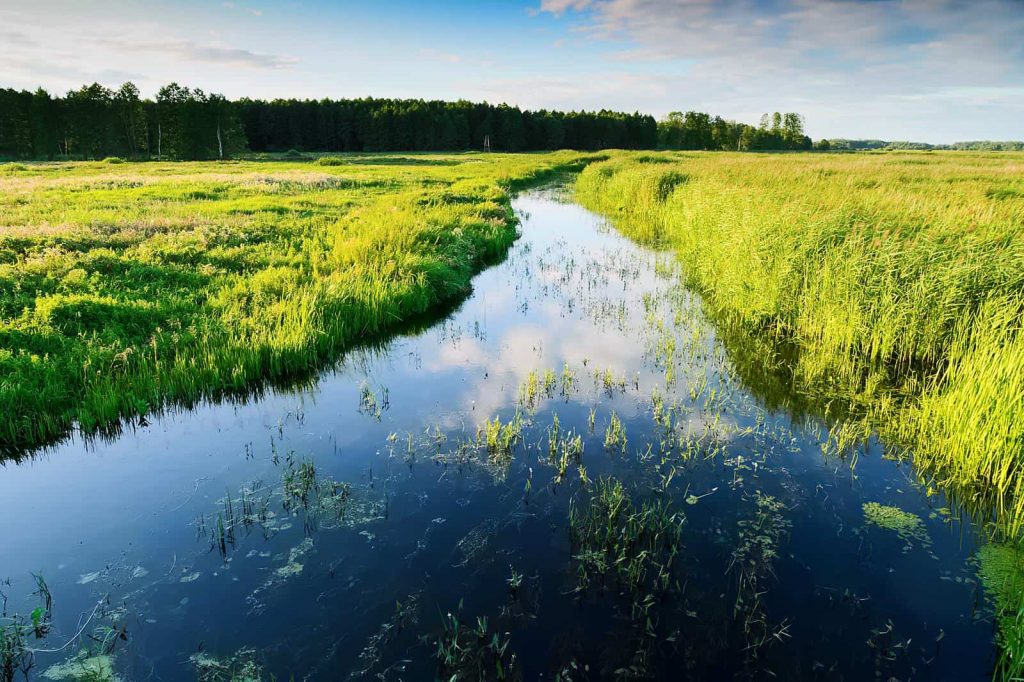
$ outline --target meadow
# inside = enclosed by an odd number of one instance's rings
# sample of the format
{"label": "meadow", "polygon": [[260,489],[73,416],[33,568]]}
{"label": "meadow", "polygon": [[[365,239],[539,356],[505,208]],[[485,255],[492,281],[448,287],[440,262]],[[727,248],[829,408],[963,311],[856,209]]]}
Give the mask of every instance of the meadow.
{"label": "meadow", "polygon": [[1013,548],[1024,528],[1024,276],[1024,154],[931,153],[754,155],[633,154],[589,166],[578,179],[577,195],[582,204],[610,217],[618,229],[641,242],[676,252],[690,284],[700,292],[711,315],[733,340],[734,360],[761,365],[751,371],[773,375],[803,406],[834,418],[832,448],[855,459],[856,445],[880,433],[892,456],[910,458],[928,489],[946,493],[964,505],[1003,548],[990,550],[989,569],[1011,588],[1002,613],[1012,676],[1022,673],[1024,602],[1007,575],[1021,570],[1021,557]]}
{"label": "meadow", "polygon": [[8,456],[60,438],[76,427],[84,434],[116,429],[123,418],[141,418],[172,403],[188,404],[214,396],[251,390],[262,382],[310,372],[346,348],[466,294],[472,274],[503,255],[516,236],[508,191],[562,170],[579,170],[583,156],[573,153],[544,155],[359,156],[207,163],[125,163],[116,157],[98,163],[0,164],[0,445]]}

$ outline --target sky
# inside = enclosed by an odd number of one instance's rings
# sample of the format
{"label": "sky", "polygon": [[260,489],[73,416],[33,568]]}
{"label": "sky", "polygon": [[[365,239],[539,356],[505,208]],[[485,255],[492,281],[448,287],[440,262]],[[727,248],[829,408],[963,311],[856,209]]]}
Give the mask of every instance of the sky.
{"label": "sky", "polygon": [[446,2],[399,0],[0,0],[0,86],[63,92],[94,81],[113,87],[130,79],[148,96],[171,81],[232,97],[405,97],[505,102],[526,108],[639,110],[660,117],[671,111],[699,110],[754,124],[767,111],[796,111],[804,114],[810,136],[946,142],[980,139],[1024,139],[1024,0],[453,0]]}

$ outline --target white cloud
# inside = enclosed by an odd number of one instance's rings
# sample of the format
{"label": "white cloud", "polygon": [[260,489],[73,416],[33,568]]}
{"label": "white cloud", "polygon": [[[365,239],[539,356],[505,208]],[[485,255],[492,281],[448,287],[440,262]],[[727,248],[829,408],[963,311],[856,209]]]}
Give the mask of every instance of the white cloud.
{"label": "white cloud", "polygon": [[245,49],[214,44],[203,44],[191,40],[145,41],[101,39],[95,43],[108,47],[118,53],[150,53],[155,55],[198,62],[262,69],[283,69],[293,67],[299,60],[291,57],[252,51]]}
{"label": "white cloud", "polygon": [[[539,9],[572,22],[573,31],[609,48],[609,57],[636,74],[651,70],[647,81],[660,81],[671,94],[655,109],[659,114],[674,108],[699,108],[748,118],[768,109],[794,109],[806,112],[813,127],[815,113],[826,115],[838,124],[849,125],[856,116],[881,115],[870,124],[880,126],[931,115],[938,106],[960,105],[960,123],[973,125],[974,108],[996,102],[1024,112],[1024,4],[1016,0],[980,0],[971,3],[929,0],[883,1],[795,0],[771,4],[750,0],[543,0]],[[827,133],[838,134],[841,130],[830,125]],[[665,66],[679,65],[676,74]],[[636,91],[623,88],[621,97]]]}

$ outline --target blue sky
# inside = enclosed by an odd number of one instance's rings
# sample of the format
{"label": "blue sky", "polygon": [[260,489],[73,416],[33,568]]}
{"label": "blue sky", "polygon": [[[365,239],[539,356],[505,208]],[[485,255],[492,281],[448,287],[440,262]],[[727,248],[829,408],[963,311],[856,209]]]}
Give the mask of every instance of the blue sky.
{"label": "blue sky", "polygon": [[841,136],[934,141],[1024,138],[1024,0],[459,0],[454,2],[281,0],[34,0],[0,0],[0,85],[29,88],[41,85],[57,93],[93,80],[112,86],[131,79],[148,95],[170,80],[235,97],[337,97],[382,96],[503,101],[530,108],[641,110],[659,116],[673,110],[698,109],[753,123],[763,111],[792,110],[806,114],[808,131],[814,138]]}

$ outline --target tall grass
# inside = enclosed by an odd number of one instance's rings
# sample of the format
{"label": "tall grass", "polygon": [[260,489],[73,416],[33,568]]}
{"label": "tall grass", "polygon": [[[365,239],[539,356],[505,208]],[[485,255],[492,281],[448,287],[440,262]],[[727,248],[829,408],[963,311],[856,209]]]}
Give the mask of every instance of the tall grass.
{"label": "tall grass", "polygon": [[0,174],[0,448],[8,455],[62,437],[77,425],[86,434],[115,427],[122,418],[147,414],[173,401],[192,402],[227,392],[243,391],[265,380],[309,372],[343,349],[467,293],[472,275],[486,263],[501,257],[517,236],[508,197],[511,190],[561,170],[578,170],[588,158],[577,153],[427,157],[417,166],[394,165],[384,156],[324,167],[301,163],[91,164],[30,164]]}
{"label": "tall grass", "polygon": [[825,411],[837,412],[837,404],[862,434],[879,430],[889,441],[911,452],[921,475],[962,502],[997,534],[1018,542],[1024,528],[1024,336],[1021,331],[1024,302],[1024,154],[918,154],[794,155],[665,154],[674,162],[653,164],[627,153],[583,170],[576,188],[582,203],[610,217],[618,228],[637,240],[675,250],[712,314],[731,335],[770,341],[740,343],[737,355],[751,361],[750,348],[765,348],[764,363],[783,362],[790,384]]}

